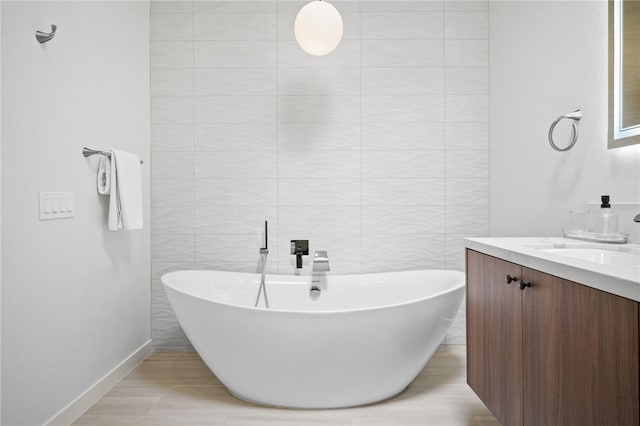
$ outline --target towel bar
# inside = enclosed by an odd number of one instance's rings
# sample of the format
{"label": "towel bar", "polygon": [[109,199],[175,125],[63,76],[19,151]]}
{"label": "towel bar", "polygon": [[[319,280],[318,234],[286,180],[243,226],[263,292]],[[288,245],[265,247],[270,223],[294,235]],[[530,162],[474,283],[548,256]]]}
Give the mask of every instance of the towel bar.
{"label": "towel bar", "polygon": [[[111,158],[111,153],[106,151],[96,150],[85,147],[84,146],[82,153],[84,157],[87,157],[95,155],[102,155]],[[140,159],[140,163],[142,164],[145,162],[141,160]]]}

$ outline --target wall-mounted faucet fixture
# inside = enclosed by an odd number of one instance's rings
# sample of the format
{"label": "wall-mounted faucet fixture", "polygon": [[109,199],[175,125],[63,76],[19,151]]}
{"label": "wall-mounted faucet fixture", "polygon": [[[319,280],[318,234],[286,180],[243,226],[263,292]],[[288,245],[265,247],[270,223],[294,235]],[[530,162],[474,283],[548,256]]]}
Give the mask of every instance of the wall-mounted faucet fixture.
{"label": "wall-mounted faucet fixture", "polygon": [[313,269],[312,267],[313,272],[326,272],[330,271],[329,261],[327,251],[315,251],[313,259]]}
{"label": "wall-mounted faucet fixture", "polygon": [[634,219],[634,222],[640,223],[640,214],[638,214],[634,217],[633,221]]}
{"label": "wall-mounted faucet fixture", "polygon": [[296,268],[301,270],[302,266],[302,255],[309,255],[308,244],[308,240],[291,240],[291,255],[296,255]]}

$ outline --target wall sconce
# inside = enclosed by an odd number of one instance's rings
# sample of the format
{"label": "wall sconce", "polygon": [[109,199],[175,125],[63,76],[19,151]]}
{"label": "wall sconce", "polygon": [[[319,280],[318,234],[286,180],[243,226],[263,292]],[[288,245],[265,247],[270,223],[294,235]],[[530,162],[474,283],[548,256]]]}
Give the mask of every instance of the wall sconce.
{"label": "wall sconce", "polygon": [[294,27],[295,37],[298,43],[303,50],[308,53],[315,56],[320,56],[328,54],[337,47],[341,40],[343,32],[343,24],[341,16],[337,9],[332,5],[326,1],[320,0],[314,0],[302,7],[296,17]]}

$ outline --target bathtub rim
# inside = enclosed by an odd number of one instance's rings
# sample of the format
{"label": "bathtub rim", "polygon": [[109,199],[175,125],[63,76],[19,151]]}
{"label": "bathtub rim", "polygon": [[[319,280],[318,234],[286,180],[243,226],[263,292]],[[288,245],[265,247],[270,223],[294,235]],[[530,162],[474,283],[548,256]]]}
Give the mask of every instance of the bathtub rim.
{"label": "bathtub rim", "polygon": [[[438,292],[419,298],[397,303],[360,308],[326,310],[316,311],[272,308],[250,306],[224,303],[196,295],[178,288],[166,282],[165,276],[176,274],[183,272],[223,272],[228,273],[260,275],[260,273],[250,272],[225,271],[201,269],[183,269],[166,273],[161,276],[161,282],[166,291],[167,288],[187,296],[225,307],[240,309],[255,312],[255,311],[288,314],[298,314],[319,316],[375,311],[412,305],[442,296],[446,294],[455,292],[466,287],[466,274],[460,271],[444,269],[426,269],[403,271],[383,272],[344,274],[329,275],[333,277],[361,275],[370,275],[433,271],[460,274],[460,280],[459,284]],[[286,274],[267,274],[286,277],[299,277],[301,276]],[[313,277],[313,275],[302,275],[308,277]]]}

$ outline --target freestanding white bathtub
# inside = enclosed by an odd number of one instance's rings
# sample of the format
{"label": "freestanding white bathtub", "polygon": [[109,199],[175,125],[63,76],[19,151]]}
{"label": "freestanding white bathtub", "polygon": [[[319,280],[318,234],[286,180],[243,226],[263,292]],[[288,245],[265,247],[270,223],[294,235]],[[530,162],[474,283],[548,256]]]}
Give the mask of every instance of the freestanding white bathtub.
{"label": "freestanding white bathtub", "polygon": [[[172,307],[182,327],[196,350],[211,370],[232,393],[241,399],[267,405],[297,408],[337,408],[371,403],[389,398],[403,391],[424,367],[443,339],[459,308],[464,296],[465,276],[460,271],[430,270],[353,275],[305,276],[267,275],[266,284],[270,308],[254,307],[260,280],[260,274],[196,270],[171,272],[161,278]],[[311,295],[311,285],[321,287],[320,295]]]}

